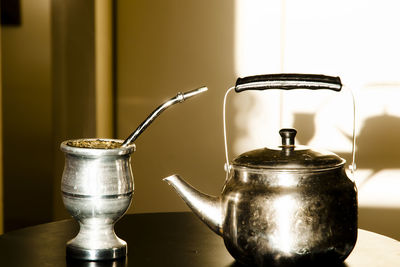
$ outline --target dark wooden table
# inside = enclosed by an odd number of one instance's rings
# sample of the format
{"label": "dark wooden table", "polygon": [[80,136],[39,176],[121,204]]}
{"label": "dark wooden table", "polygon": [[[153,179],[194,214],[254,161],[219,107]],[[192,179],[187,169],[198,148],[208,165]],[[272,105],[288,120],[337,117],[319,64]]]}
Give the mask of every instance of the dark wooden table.
{"label": "dark wooden table", "polygon": [[[137,267],[148,266],[168,266],[211,267],[216,266],[221,267],[234,267],[239,266],[226,250],[222,239],[211,231],[191,213],[156,213],[154,214],[134,214],[126,215],[117,223],[115,228],[117,235],[128,242],[128,256],[121,261],[99,262],[74,261],[66,258],[65,249],[65,243],[76,235],[78,231],[78,224],[73,220],[64,220],[31,227],[7,233],[0,236],[0,266],[34,267],[57,266],[55,267],[74,266],[106,267],[131,266]],[[368,231],[360,230],[357,244],[353,252],[342,266],[351,267],[382,267],[400,266],[400,242]]]}

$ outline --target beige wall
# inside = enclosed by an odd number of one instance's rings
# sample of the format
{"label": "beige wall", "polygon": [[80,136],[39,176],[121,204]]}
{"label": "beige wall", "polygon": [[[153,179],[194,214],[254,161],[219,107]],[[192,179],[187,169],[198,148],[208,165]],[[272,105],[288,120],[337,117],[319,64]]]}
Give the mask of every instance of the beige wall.
{"label": "beige wall", "polygon": [[113,110],[114,112],[113,75],[113,13],[112,0],[97,0],[95,3],[94,14],[95,12],[95,67],[96,113],[96,137],[107,138],[112,138],[114,133],[114,117]]}
{"label": "beige wall", "polygon": [[123,0],[118,2],[117,20],[117,133],[119,138],[125,138],[160,104],[180,91],[184,91],[205,85],[209,87],[209,91],[165,111],[136,141],[137,150],[132,156],[133,172],[135,179],[135,191],[130,212],[182,211],[187,209],[181,200],[166,183],[162,181],[163,177],[176,173],[180,174],[192,184],[208,194],[216,194],[220,192],[225,178],[224,169],[224,155],[222,123],[222,101],[225,90],[235,82],[233,58],[234,54],[234,1],[137,1]]}
{"label": "beige wall", "polygon": [[4,196],[6,231],[26,226],[69,217],[61,201],[60,182],[65,158],[59,148],[60,142],[67,139],[98,136],[109,137],[113,134],[112,127],[112,26],[112,1],[97,0],[87,1],[74,0],[64,1],[54,1],[46,0],[34,1],[22,0],[21,5],[22,22],[20,26],[3,26],[2,53],[3,74],[4,148]]}
{"label": "beige wall", "polygon": [[52,164],[51,145],[52,137],[51,66],[50,21],[50,0],[41,0],[35,1],[21,0],[21,14],[22,22],[20,26],[3,26],[1,43],[2,55],[3,138],[4,182],[4,201],[6,222],[5,227],[11,229],[33,224],[50,221],[52,212]]}

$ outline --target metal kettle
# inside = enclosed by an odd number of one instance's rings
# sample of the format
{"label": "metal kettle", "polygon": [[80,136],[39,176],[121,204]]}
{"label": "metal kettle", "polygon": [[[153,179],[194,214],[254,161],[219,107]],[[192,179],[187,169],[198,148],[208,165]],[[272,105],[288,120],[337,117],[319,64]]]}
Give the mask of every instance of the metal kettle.
{"label": "metal kettle", "polygon": [[[197,216],[215,232],[223,238],[226,248],[235,259],[244,264],[260,266],[281,265],[291,265],[315,263],[340,263],[350,254],[357,240],[357,191],[355,183],[347,176],[345,169],[345,160],[333,153],[295,145],[296,129],[283,129],[279,132],[282,138],[282,144],[274,148],[262,148],[243,153],[233,160],[226,169],[227,178],[220,196],[209,196],[196,190],[177,175],[173,175],[164,179],[172,186]],[[234,88],[236,92],[248,90],[283,89],[328,89],[340,92],[342,85],[339,77],[309,74],[273,74],[253,76],[238,79]]]}

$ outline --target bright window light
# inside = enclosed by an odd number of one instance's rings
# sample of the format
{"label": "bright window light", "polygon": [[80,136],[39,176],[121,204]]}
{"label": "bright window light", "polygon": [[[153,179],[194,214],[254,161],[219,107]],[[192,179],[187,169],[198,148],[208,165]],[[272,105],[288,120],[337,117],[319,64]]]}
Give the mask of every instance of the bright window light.
{"label": "bright window light", "polygon": [[[359,206],[388,207],[400,207],[400,198],[398,192],[400,187],[400,36],[397,32],[400,24],[400,2],[392,0],[356,1],[337,0],[333,1],[308,0],[304,1],[287,0],[277,1],[254,1],[236,0],[235,65],[237,77],[266,73],[310,73],[340,76],[344,85],[354,92],[357,105],[356,127],[357,133],[356,181],[359,191]],[[339,93],[298,90],[286,92],[277,91],[244,93],[234,96],[235,127],[242,134],[236,137],[233,144],[233,153],[238,154],[250,149],[266,146],[280,145],[280,138],[278,132],[280,127],[294,127],[298,130],[297,143],[330,150],[347,159],[351,160],[352,108],[351,96],[346,90]]]}

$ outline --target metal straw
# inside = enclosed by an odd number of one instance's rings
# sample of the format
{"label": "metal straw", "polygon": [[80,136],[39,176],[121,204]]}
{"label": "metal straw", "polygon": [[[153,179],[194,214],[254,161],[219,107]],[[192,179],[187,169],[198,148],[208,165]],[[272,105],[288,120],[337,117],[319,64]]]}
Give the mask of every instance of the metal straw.
{"label": "metal straw", "polygon": [[209,89],[206,87],[201,87],[197,89],[196,89],[183,93],[179,92],[176,96],[167,101],[161,105],[150,114],[137,128],[123,143],[122,146],[126,146],[135,141],[140,134],[167,108],[177,103],[181,103],[190,98],[194,96],[203,92],[207,91]]}

